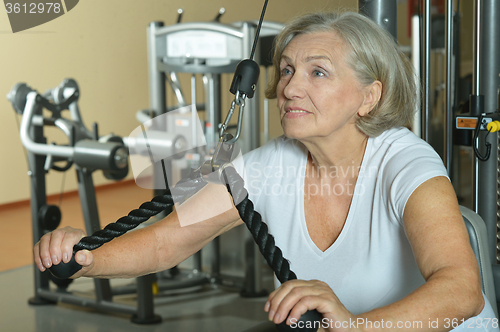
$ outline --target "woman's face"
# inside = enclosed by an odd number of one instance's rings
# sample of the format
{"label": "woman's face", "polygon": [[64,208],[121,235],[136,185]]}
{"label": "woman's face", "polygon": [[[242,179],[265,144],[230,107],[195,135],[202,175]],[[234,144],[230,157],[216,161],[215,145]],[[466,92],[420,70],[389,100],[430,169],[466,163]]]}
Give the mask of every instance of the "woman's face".
{"label": "woman's face", "polygon": [[280,79],[277,86],[277,97],[282,127],[286,136],[304,141],[326,138],[347,134],[352,130],[357,130],[355,126],[356,114],[363,115],[367,113],[364,107],[364,92],[354,75],[353,69],[349,68],[345,61],[348,48],[342,39],[333,32],[320,32],[297,35],[283,51],[280,64]]}

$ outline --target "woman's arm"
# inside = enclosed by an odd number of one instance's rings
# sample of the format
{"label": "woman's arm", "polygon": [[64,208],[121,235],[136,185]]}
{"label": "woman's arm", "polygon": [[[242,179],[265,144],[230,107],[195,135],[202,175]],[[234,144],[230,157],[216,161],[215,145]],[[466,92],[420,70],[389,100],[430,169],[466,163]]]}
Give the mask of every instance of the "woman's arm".
{"label": "woman's arm", "polygon": [[[345,308],[328,285],[323,282],[315,280],[308,281],[296,280],[286,282],[271,294],[265,308],[269,313],[269,318],[279,324],[288,316],[288,323],[292,325],[308,310],[316,309],[325,316],[322,327],[329,331],[366,331],[375,330],[377,325],[381,331],[390,326],[395,329],[403,323],[401,330],[414,331],[430,330],[441,331],[450,330],[457,323],[479,314],[484,306],[480,285],[480,276],[476,260],[471,248],[464,222],[460,212],[453,188],[446,177],[437,177],[426,181],[413,192],[406,205],[404,215],[404,226],[418,265],[426,283],[401,300],[386,306],[355,316]],[[437,320],[440,324],[436,329],[428,324]]]}
{"label": "woman's arm", "polygon": [[480,274],[474,254],[471,248],[467,232],[456,198],[452,185],[445,177],[437,177],[429,180],[418,187],[410,197],[406,205],[404,215],[404,227],[419,268],[426,283],[402,300],[359,316],[374,321],[401,321],[406,322],[421,321],[424,325],[437,319],[440,324],[439,330],[446,330],[444,326],[445,322],[460,321],[479,314],[484,306],[480,285]]}
{"label": "woman's arm", "polygon": [[[74,259],[84,267],[72,277],[74,278],[82,276],[105,278],[134,277],[167,269],[176,265],[195,253],[217,236],[242,223],[229,195],[226,188],[221,185],[209,184],[201,190],[164,219],[147,227],[132,231],[105,244],[101,247],[90,252],[84,250],[78,252]],[[67,262],[71,257],[73,245],[83,236],[83,232],[69,229],[61,229],[45,235],[34,247],[35,262],[41,271],[62,261]],[[195,221],[197,223],[185,225]]]}

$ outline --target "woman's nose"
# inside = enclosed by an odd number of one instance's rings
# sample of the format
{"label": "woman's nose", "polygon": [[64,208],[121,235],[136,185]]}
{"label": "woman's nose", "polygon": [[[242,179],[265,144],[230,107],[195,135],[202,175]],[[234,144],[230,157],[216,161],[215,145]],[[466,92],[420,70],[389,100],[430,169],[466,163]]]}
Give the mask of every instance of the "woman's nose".
{"label": "woman's nose", "polygon": [[294,99],[303,97],[305,94],[305,87],[304,80],[299,73],[294,73],[288,81],[285,87],[284,88],[284,94],[287,99]]}

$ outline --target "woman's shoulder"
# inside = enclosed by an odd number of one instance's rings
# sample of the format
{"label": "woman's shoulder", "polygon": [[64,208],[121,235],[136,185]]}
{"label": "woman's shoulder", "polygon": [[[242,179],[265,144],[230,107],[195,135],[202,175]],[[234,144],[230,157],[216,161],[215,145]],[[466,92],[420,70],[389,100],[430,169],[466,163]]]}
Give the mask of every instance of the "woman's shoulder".
{"label": "woman's shoulder", "polygon": [[373,138],[372,143],[374,153],[383,153],[386,157],[389,155],[396,155],[400,157],[407,155],[410,159],[414,156],[425,154],[431,157],[441,159],[432,146],[405,127],[391,128],[378,136]]}
{"label": "woman's shoulder", "polygon": [[383,133],[378,136],[373,138],[374,143],[380,145],[384,144],[387,145],[405,145],[410,143],[414,144],[418,144],[429,145],[425,141],[420,138],[407,128],[405,127],[398,127],[396,128],[392,128],[383,132]]}
{"label": "woman's shoulder", "polygon": [[406,128],[394,128],[384,132],[379,136],[373,139],[371,151],[371,159],[378,164],[380,168],[384,170],[384,175],[392,174],[395,176],[408,172],[411,174],[436,174],[447,175],[446,170],[444,167],[442,159],[433,147]]}

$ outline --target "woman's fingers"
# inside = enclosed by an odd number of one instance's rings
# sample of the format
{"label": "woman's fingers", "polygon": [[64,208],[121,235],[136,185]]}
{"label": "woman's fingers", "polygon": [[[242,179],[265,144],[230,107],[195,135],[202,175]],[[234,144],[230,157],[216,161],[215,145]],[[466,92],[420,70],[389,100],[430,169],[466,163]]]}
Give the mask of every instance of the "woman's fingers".
{"label": "woman's fingers", "polygon": [[[61,261],[65,263],[69,262],[73,254],[73,247],[84,235],[84,231],[75,229],[68,227],[64,228],[55,230],[53,232],[43,235],[39,242],[34,247],[34,259],[37,266],[42,272],[54,265],[61,263]],[[92,262],[92,257],[84,259],[85,263],[89,258]]]}
{"label": "woman's fingers", "polygon": [[41,259],[40,252],[40,243],[38,242],[34,247],[34,261],[38,269],[42,272],[44,272],[46,268],[44,266]]}
{"label": "woman's fingers", "polygon": [[75,261],[79,264],[84,267],[91,265],[93,263],[94,259],[92,252],[87,250],[79,250],[75,255]]}
{"label": "woman's fingers", "polygon": [[287,317],[292,308],[296,305],[300,298],[315,291],[310,289],[312,286],[312,281],[297,280],[293,280],[282,284],[279,288],[274,291],[269,295],[268,302],[265,306],[265,310],[269,312],[268,318],[275,323],[278,324],[284,321]]}
{"label": "woman's fingers", "polygon": [[287,320],[288,325],[293,320],[297,321],[305,313],[309,310],[317,309],[321,307],[323,312],[326,307],[331,307],[333,303],[339,302],[337,298],[329,286],[323,282],[315,280],[308,281],[302,280],[294,280],[285,283],[269,295],[268,301],[265,306],[265,311],[269,313],[269,319],[277,324]]}

